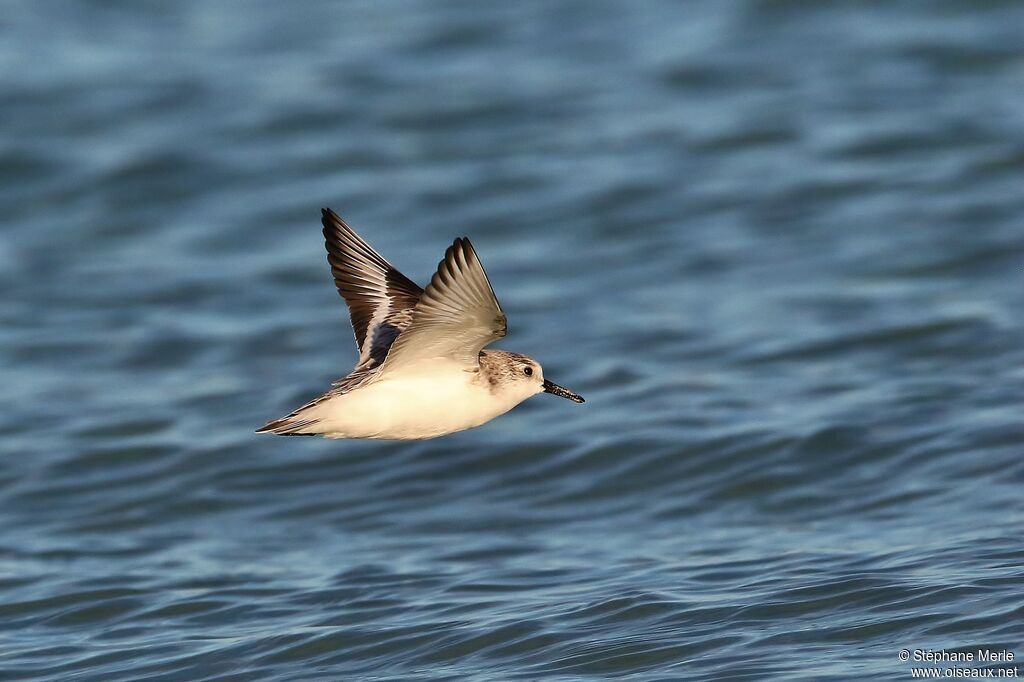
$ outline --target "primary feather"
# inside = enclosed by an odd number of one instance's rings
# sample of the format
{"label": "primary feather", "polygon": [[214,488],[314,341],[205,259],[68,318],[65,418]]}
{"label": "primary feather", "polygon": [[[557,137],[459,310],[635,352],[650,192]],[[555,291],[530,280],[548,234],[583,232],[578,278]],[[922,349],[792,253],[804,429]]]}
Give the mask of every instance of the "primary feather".
{"label": "primary feather", "polygon": [[423,292],[421,288],[406,277],[373,249],[332,210],[324,208],[322,212],[323,231],[328,258],[336,288],[347,304],[360,355],[354,371],[369,370],[381,364],[395,340],[412,321],[413,311]]}

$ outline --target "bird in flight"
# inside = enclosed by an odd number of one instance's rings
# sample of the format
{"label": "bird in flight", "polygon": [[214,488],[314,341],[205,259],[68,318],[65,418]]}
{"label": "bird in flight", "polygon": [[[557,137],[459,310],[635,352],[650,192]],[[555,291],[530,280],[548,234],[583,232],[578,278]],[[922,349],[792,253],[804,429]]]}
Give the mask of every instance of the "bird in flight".
{"label": "bird in flight", "polygon": [[533,395],[545,392],[583,404],[583,397],[544,378],[540,363],[522,354],[483,348],[507,334],[507,322],[476,252],[467,238],[459,238],[449,247],[425,290],[420,288],[376,252],[331,209],[322,209],[323,232],[335,285],[348,306],[360,356],[353,372],[334,382],[330,390],[282,418],[271,421],[256,432],[283,435],[319,435],[329,438],[428,439],[479,426],[506,412]]}

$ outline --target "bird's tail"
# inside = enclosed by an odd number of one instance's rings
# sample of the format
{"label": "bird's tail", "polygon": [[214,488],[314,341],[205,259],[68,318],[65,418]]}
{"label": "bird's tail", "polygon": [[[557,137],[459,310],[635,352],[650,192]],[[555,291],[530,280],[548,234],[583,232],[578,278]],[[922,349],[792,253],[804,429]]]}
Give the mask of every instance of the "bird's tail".
{"label": "bird's tail", "polygon": [[311,419],[295,419],[293,414],[276,420],[271,421],[262,427],[256,430],[256,433],[269,433],[278,435],[301,436],[313,436],[318,434],[311,431],[303,431],[308,428],[315,425],[319,420]]}
{"label": "bird's tail", "polygon": [[269,422],[262,427],[256,430],[256,433],[270,433],[278,435],[318,435],[314,427],[320,420],[311,416],[309,410],[327,398],[331,394],[326,394],[311,401],[284,417]]}

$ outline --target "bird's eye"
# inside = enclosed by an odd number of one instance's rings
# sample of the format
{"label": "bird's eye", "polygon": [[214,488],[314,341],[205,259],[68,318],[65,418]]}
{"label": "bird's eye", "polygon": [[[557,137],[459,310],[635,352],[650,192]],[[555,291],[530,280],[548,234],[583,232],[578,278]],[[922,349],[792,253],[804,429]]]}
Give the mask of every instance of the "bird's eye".
{"label": "bird's eye", "polygon": [[524,366],[523,371],[524,375],[528,376],[532,376],[533,375],[533,371],[532,367],[528,366]]}

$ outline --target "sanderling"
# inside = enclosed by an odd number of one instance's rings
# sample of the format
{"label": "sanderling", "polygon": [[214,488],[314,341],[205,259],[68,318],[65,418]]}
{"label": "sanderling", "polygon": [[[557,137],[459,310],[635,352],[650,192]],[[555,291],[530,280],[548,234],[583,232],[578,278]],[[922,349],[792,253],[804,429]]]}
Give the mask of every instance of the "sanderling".
{"label": "sanderling", "polygon": [[544,378],[540,364],[523,354],[482,348],[507,334],[507,321],[477,255],[467,238],[457,238],[447,251],[426,289],[421,289],[377,253],[331,209],[322,209],[323,231],[335,285],[348,306],[360,356],[352,373],[332,383],[332,389],[282,418],[267,423],[256,432],[284,435],[319,435],[332,438],[427,439],[479,426],[506,412],[533,395],[544,391],[583,404],[583,397]]}

